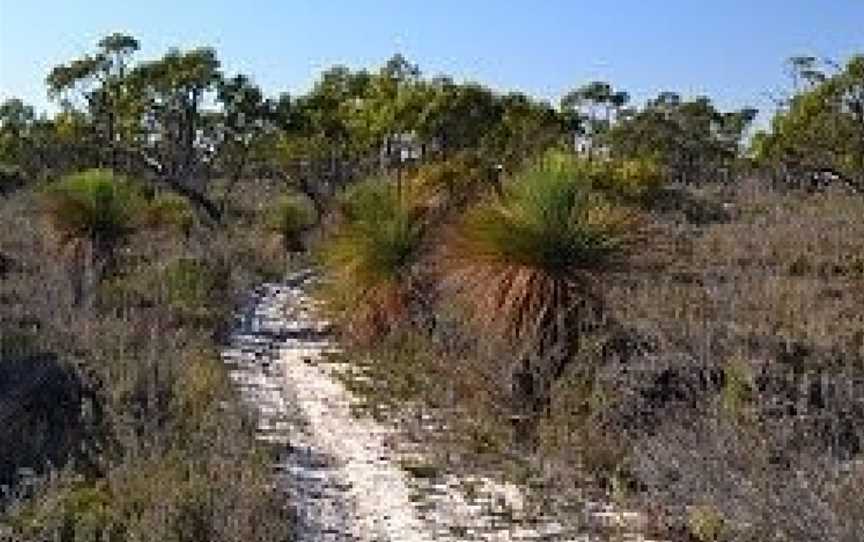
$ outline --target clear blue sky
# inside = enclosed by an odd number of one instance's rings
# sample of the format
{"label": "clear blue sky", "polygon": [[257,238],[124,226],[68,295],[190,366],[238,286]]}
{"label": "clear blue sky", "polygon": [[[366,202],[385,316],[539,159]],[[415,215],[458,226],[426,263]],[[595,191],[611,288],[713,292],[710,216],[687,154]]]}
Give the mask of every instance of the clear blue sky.
{"label": "clear blue sky", "polygon": [[430,74],[449,73],[460,79],[475,79],[500,89],[515,89],[555,101],[568,89],[593,79],[603,79],[627,90],[640,102],[662,90],[676,90],[686,95],[707,94],[724,107],[769,106],[765,93],[789,87],[782,62],[791,55],[810,54],[844,60],[855,52],[864,53],[864,0],[638,0],[607,2],[571,0],[507,1],[439,0],[319,1],[77,0],[0,0],[0,99],[18,95],[41,109],[48,107],[43,79],[52,66],[91,51],[100,37],[115,30],[132,33],[143,43],[139,58],[154,58],[171,46],[187,47],[205,45],[217,47],[227,72],[246,71],[269,92],[304,92],[322,69],[341,62],[352,67],[375,67],[395,52],[401,52]]}

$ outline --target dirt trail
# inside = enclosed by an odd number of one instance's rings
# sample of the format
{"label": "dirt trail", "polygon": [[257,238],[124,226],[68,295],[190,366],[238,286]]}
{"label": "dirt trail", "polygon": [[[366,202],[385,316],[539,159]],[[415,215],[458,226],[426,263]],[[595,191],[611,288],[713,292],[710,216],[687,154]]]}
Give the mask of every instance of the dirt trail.
{"label": "dirt trail", "polygon": [[[351,413],[358,402],[333,373],[346,368],[326,361],[326,353],[337,349],[327,334],[328,323],[316,316],[315,302],[305,293],[315,276],[309,271],[292,275],[283,283],[263,284],[252,293],[245,307],[237,315],[235,328],[222,355],[244,399],[259,412],[259,438],[284,447],[284,451],[275,467],[277,480],[296,517],[297,542],[384,542],[553,540],[585,542],[607,538],[584,534],[591,529],[568,527],[557,521],[516,521],[525,498],[515,486],[483,479],[479,485],[483,490],[469,500],[460,488],[460,481],[447,476],[431,481],[414,479],[401,466],[399,455],[391,445],[392,428],[368,418],[357,418]],[[597,509],[588,519],[601,522],[609,510]],[[641,540],[641,536],[623,534],[622,540]]]}

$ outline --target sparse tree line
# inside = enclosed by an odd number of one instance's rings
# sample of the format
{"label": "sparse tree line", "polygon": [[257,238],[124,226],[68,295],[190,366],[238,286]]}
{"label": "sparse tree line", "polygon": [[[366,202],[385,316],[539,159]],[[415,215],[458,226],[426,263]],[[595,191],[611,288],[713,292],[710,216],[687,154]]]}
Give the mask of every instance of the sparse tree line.
{"label": "sparse tree line", "polygon": [[[662,167],[667,178],[688,183],[731,178],[743,152],[743,139],[757,112],[752,107],[730,112],[719,111],[706,96],[688,100],[673,92],[664,92],[641,107],[631,106],[628,93],[596,80],[565,94],[557,108],[519,93],[497,93],[478,83],[459,83],[446,76],[424,78],[418,67],[397,54],[376,72],[336,66],[324,72],[306,95],[266,97],[248,74],[223,74],[216,50],[204,47],[185,51],[173,49],[157,60],[136,61],[139,42],[134,37],[116,33],[101,39],[95,52],[52,69],[46,79],[49,94],[62,106],[54,117],[36,116],[32,108],[16,98],[0,105],[0,159],[4,165],[4,186],[23,178],[48,177],[90,167],[107,167],[165,185],[191,199],[215,220],[223,209],[207,191],[213,179],[227,180],[226,199],[240,180],[268,174],[285,176],[312,195],[383,169],[401,170],[405,157],[426,162],[471,150],[492,166],[503,163],[511,171],[549,146],[580,147],[585,154],[650,159]],[[760,165],[796,174],[828,171],[858,184],[862,175],[862,58],[852,58],[846,66],[822,65],[814,58],[799,57],[790,60],[797,94],[782,103],[769,132],[756,134],[751,152]]]}
{"label": "sparse tree line", "polygon": [[221,197],[228,198],[239,181],[263,175],[281,175],[313,195],[383,169],[400,171],[407,161],[433,161],[471,150],[491,167],[501,163],[511,171],[552,145],[572,146],[577,138],[590,141],[593,149],[617,156],[650,157],[668,170],[670,177],[692,182],[710,175],[718,164],[730,167],[739,154],[741,139],[755,111],[719,112],[706,97],[688,101],[673,93],[664,93],[641,108],[630,107],[628,94],[596,81],[567,94],[557,108],[519,93],[497,93],[478,83],[457,83],[447,76],[423,77],[418,67],[397,54],[378,71],[354,70],[339,65],[324,72],[306,95],[266,97],[248,74],[224,74],[215,49],[172,50],[156,60],[136,61],[139,43],[133,36],[114,34],[101,39],[93,53],[53,68],[46,78],[49,93],[60,105],[61,111],[52,117],[36,116],[32,108],[15,98],[0,107],[0,155],[4,168],[4,186],[18,179],[46,178],[90,167],[105,167],[166,186],[193,201],[213,219],[219,218],[223,206],[207,187],[217,177],[228,184]]}

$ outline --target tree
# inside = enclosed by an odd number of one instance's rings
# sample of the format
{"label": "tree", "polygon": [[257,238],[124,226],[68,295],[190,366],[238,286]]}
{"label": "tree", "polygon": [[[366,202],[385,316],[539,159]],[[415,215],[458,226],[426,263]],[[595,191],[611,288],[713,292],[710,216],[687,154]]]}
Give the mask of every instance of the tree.
{"label": "tree", "polygon": [[223,210],[235,187],[244,174],[250,163],[263,158],[260,146],[266,142],[265,137],[271,129],[276,115],[275,104],[264,98],[260,88],[255,85],[245,75],[238,75],[232,78],[218,82],[217,99],[223,108],[215,120],[214,144],[217,164],[220,173],[227,178],[227,184],[223,198]]}
{"label": "tree", "polygon": [[494,94],[487,88],[475,83],[457,84],[448,78],[438,78],[432,82],[432,98],[428,101],[419,118],[419,128],[422,139],[434,141],[440,152],[445,157],[450,153],[471,148],[478,148],[486,135],[490,133],[501,117],[501,110]]}
{"label": "tree", "polygon": [[221,215],[220,209],[204,195],[214,148],[203,141],[202,135],[206,130],[205,122],[208,117],[202,110],[206,95],[215,90],[222,77],[216,52],[210,48],[198,48],[183,52],[174,48],[160,59],[140,64],[129,73],[129,84],[137,98],[137,107],[140,121],[145,127],[142,137],[126,149],[134,159],[159,180],[189,199],[206,212],[211,219],[218,221]]}
{"label": "tree", "polygon": [[510,93],[496,98],[500,109],[500,119],[484,137],[483,154],[488,154],[490,158],[510,171],[516,171],[532,157],[539,156],[547,149],[559,143],[566,130],[562,120],[548,103],[535,101],[520,93]]}
{"label": "tree", "polygon": [[[793,96],[787,107],[777,112],[772,121],[770,131],[754,138],[753,149],[757,159],[764,164],[785,170],[789,175],[797,177],[811,177],[826,173],[842,178],[860,190],[864,190],[864,54],[851,57],[844,67],[831,74],[814,70],[811,60],[803,63],[802,71],[810,70],[817,74],[808,77],[809,86]],[[802,61],[792,62],[799,66]]]}
{"label": "tree", "polygon": [[117,130],[118,118],[122,100],[127,89],[126,82],[128,61],[132,54],[139,49],[139,43],[134,37],[124,34],[117,33],[104,37],[98,44],[98,52],[94,55],[88,55],[52,69],[46,80],[49,88],[49,94],[56,97],[75,89],[81,92],[86,102],[87,108],[94,119],[99,138],[106,146],[110,153],[110,163],[113,168],[117,166]]}
{"label": "tree", "polygon": [[713,179],[725,168],[730,167],[739,155],[741,141],[745,131],[755,117],[757,110],[749,108],[731,112],[720,112],[707,97],[698,97],[692,100],[683,100],[680,95],[672,92],[662,92],[642,109],[624,117],[611,128],[606,138],[613,157],[637,159],[648,158],[655,160],[664,168],[669,177],[684,182]]}
{"label": "tree", "polygon": [[593,154],[593,148],[601,146],[603,137],[609,130],[622,107],[630,100],[627,92],[614,90],[611,84],[601,81],[593,81],[566,94],[561,101],[561,112],[567,118],[574,136],[581,135],[587,139],[589,159]]}
{"label": "tree", "polygon": [[28,145],[28,141],[31,137],[33,128],[36,120],[33,108],[25,104],[20,99],[12,98],[0,104],[0,163],[8,167],[16,166],[20,167],[25,161]]}

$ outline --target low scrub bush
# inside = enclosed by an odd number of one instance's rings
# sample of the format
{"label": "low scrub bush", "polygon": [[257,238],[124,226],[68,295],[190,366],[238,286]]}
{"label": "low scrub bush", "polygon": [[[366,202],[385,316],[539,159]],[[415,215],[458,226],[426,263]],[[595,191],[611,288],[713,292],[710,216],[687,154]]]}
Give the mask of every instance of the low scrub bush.
{"label": "low scrub bush", "polygon": [[552,171],[581,179],[593,189],[626,203],[649,204],[660,192],[665,182],[662,170],[655,161],[649,158],[623,158],[596,160],[589,160],[567,152],[551,151],[543,157],[541,164]]}
{"label": "low scrub bush", "polygon": [[214,262],[208,262],[195,258],[183,257],[169,263],[156,278],[163,290],[167,306],[182,318],[212,322],[214,318],[218,319],[225,307],[221,299],[227,289],[228,276],[227,270]]}
{"label": "low scrub bush", "polygon": [[316,218],[315,210],[311,202],[303,196],[298,194],[283,195],[268,211],[265,222],[267,228],[281,237],[282,243],[286,252],[297,252],[303,249],[301,235],[315,224]]}
{"label": "low scrub bush", "polygon": [[443,205],[454,207],[460,207],[473,200],[480,194],[491,188],[492,172],[489,167],[484,164],[476,154],[470,153],[461,153],[449,159],[422,165],[417,172],[412,181],[418,191],[429,204],[434,206]]}
{"label": "low scrub bush", "polygon": [[172,193],[161,193],[156,196],[143,208],[142,221],[145,226],[157,229],[161,228],[173,230],[184,235],[188,235],[195,222],[195,213],[188,201],[184,198]]}

